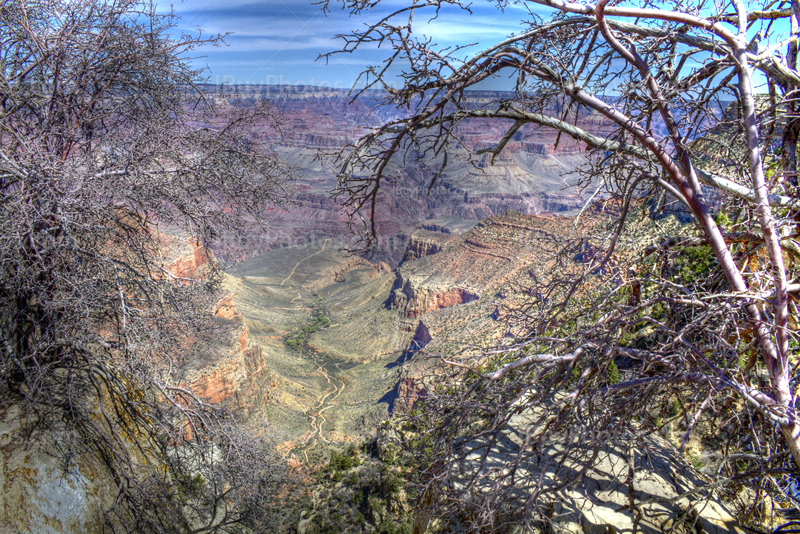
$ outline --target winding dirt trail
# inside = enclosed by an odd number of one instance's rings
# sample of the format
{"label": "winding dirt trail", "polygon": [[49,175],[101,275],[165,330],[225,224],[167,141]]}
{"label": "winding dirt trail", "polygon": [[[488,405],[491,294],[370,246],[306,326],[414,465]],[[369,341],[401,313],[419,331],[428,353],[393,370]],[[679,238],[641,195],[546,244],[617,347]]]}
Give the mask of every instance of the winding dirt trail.
{"label": "winding dirt trail", "polygon": [[321,249],[315,253],[308,256],[304,258],[297,262],[297,263],[294,267],[289,275],[281,282],[280,286],[283,286],[286,282],[290,280],[294,273],[297,267],[302,263],[308,259],[314,256],[323,252],[327,244],[328,239],[323,240],[323,245]]}
{"label": "winding dirt trail", "polygon": [[[329,386],[316,405],[305,412],[309,419],[311,430],[298,440],[297,452],[302,452],[307,464],[309,463],[308,453],[320,440],[326,443],[332,442],[323,436],[323,428],[327,421],[323,413],[338,404],[336,400],[344,391],[345,382],[329,373],[318,354],[309,349],[305,349],[304,354],[312,357],[317,367],[317,371],[325,380]],[[298,261],[290,273],[281,283],[281,287],[290,281],[299,265],[310,258],[324,251],[328,241],[326,238],[320,250]],[[291,302],[302,300],[300,292]]]}
{"label": "winding dirt trail", "polygon": [[345,383],[329,373],[321,361],[320,357],[314,353],[309,353],[317,366],[317,371],[326,381],[330,387],[326,390],[324,394],[320,399],[317,405],[305,412],[309,419],[309,423],[311,427],[311,431],[305,434],[303,438],[299,441],[298,447],[303,454],[307,463],[309,462],[307,452],[316,445],[318,441],[322,441],[326,443],[332,443],[329,439],[325,438],[323,432],[323,428],[327,421],[323,413],[339,403],[335,401],[343,393]]}
{"label": "winding dirt trail", "polygon": [[[329,444],[331,441],[323,437],[322,432],[322,427],[327,421],[322,414],[324,411],[329,409],[338,404],[336,400],[343,392],[345,383],[340,379],[336,378],[335,380],[339,381],[339,385],[333,384],[330,376],[322,365],[319,365],[318,370],[323,373],[328,383],[333,385],[334,391],[326,393],[326,394],[321,401],[317,411],[321,420],[317,426],[317,432],[320,438]],[[327,398],[330,393],[334,394],[328,401]]]}

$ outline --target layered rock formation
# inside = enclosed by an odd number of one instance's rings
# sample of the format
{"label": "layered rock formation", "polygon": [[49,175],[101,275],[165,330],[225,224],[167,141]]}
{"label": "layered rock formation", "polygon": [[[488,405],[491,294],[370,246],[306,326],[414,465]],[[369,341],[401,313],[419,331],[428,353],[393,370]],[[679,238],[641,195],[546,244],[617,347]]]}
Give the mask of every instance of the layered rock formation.
{"label": "layered rock formation", "polygon": [[480,296],[475,289],[460,287],[452,287],[448,284],[434,285],[425,283],[421,277],[407,276],[402,269],[398,269],[395,283],[387,304],[390,308],[401,310],[404,317],[409,318],[419,317],[429,312],[456,305],[468,303],[478,300]]}
{"label": "layered rock formation", "polygon": [[435,233],[431,236],[431,232],[421,231],[417,230],[410,237],[409,244],[401,262],[405,262],[424,257],[439,252],[443,249],[444,245],[441,234]]}
{"label": "layered rock formation", "polygon": [[396,271],[396,280],[386,306],[401,310],[405,317],[413,318],[456,305],[469,303],[481,299],[486,303],[479,308],[488,307],[487,317],[502,302],[510,284],[522,285],[530,281],[532,274],[542,269],[541,252],[546,243],[556,243],[571,233],[570,220],[547,216],[532,216],[510,211],[500,216],[484,220],[460,236],[426,231],[420,240],[425,246],[417,246],[421,250],[437,250],[438,253],[404,263]]}
{"label": "layered rock formation", "polygon": [[227,407],[235,411],[242,417],[247,417],[252,410],[261,410],[269,403],[279,385],[278,376],[268,370],[262,348],[251,341],[248,327],[244,323],[244,319],[235,307],[233,293],[228,293],[218,304],[214,315],[221,319],[227,336],[220,339],[218,345],[203,347],[198,350],[213,354],[211,358],[207,356],[194,362],[193,368],[186,377],[186,384],[199,397],[212,403]]}
{"label": "layered rock formation", "polygon": [[[247,417],[251,410],[260,409],[267,404],[278,385],[278,377],[268,370],[261,347],[251,342],[248,328],[235,305],[236,282],[228,281],[229,291],[218,301],[213,312],[217,319],[218,337],[213,343],[200,344],[192,349],[195,356],[192,360],[183,383],[200,398],[236,411],[240,417]],[[212,263],[216,261],[213,252],[193,241],[187,241],[179,236],[163,235],[164,253],[168,258],[165,269],[178,279],[202,279]],[[356,258],[356,263],[363,260]]]}
{"label": "layered rock formation", "polygon": [[[527,290],[536,280],[546,279],[552,267],[550,253],[561,243],[577,237],[572,218],[524,214],[510,211],[502,215],[486,219],[459,235],[426,230],[425,239],[438,242],[441,250],[437,253],[403,263],[396,271],[394,284],[385,305],[390,309],[397,310],[404,320],[411,337],[393,394],[392,410],[410,410],[416,401],[425,395],[425,388],[416,381],[428,372],[429,361],[416,357],[417,349],[424,347],[428,353],[441,355],[462,354],[465,347],[484,347],[493,345],[506,336],[515,336],[510,324],[500,320],[506,311],[538,297]],[[421,347],[414,347],[417,337],[425,340]]]}
{"label": "layered rock formation", "polygon": [[[217,305],[216,314],[220,324],[219,344],[203,349],[186,381],[200,396],[277,424],[286,432],[288,448],[317,439],[340,439],[369,431],[394,408],[406,410],[425,392],[416,385],[415,374],[422,371],[415,355],[422,349],[445,352],[463,344],[484,345],[507,335],[507,324],[498,320],[507,304],[531,297],[520,289],[537,276],[545,276],[549,266],[541,262],[542,248],[566,238],[573,230],[571,219],[509,212],[477,223],[451,217],[419,222],[405,253],[407,259],[394,273],[389,266],[346,254],[338,242],[324,239],[303,247],[273,249],[231,268],[226,283],[227,294]],[[322,305],[330,325],[309,335],[301,347],[291,348],[284,341],[307,324],[314,309]],[[178,263],[188,273],[200,257],[193,249]]]}
{"label": "layered rock formation", "polygon": [[[412,153],[407,162],[390,170],[398,177],[395,183],[385,185],[379,194],[376,220],[380,241],[368,259],[396,265],[403,261],[410,235],[418,221],[453,216],[476,221],[501,214],[512,209],[528,215],[579,209],[589,197],[573,186],[578,180],[571,172],[585,161],[582,146],[568,139],[561,139],[556,147],[554,132],[529,125],[522,128],[513,136],[502,153],[494,158],[488,153],[477,155],[470,162],[462,145],[454,145],[448,167],[438,178],[434,187],[428,190],[436,169],[436,164],[415,162]],[[232,246],[219,253],[223,259],[248,257],[269,249],[290,246],[302,246],[327,238],[335,238],[341,243],[352,241],[347,218],[327,193],[336,187],[336,170],[318,157],[323,153],[333,154],[362,135],[364,129],[398,117],[393,108],[375,107],[383,95],[377,91],[368,92],[352,102],[346,91],[315,87],[259,86],[219,88],[207,85],[207,90],[218,100],[245,107],[260,99],[269,99],[286,117],[282,138],[266,126],[255,126],[251,135],[255,141],[269,144],[280,157],[298,170],[298,203],[285,213],[273,212],[271,226],[277,230],[252,236],[244,246]],[[474,151],[493,147],[502,137],[509,124],[504,121],[473,119],[459,123],[454,132],[464,146]],[[609,122],[597,115],[582,114],[577,120],[580,126],[596,134],[608,133]],[[492,106],[504,94],[496,92],[472,92],[469,98],[473,106]]]}

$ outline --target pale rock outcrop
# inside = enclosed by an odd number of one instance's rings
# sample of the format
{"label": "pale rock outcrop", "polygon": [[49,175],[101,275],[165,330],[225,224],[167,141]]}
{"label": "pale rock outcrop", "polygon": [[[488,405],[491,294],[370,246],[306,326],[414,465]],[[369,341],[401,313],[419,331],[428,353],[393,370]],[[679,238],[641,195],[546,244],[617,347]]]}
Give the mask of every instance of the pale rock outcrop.
{"label": "pale rock outcrop", "polygon": [[402,310],[404,317],[409,318],[419,317],[429,312],[455,305],[467,303],[479,300],[480,296],[474,289],[462,287],[454,287],[443,285],[439,286],[424,282],[422,278],[406,275],[400,268],[396,273],[397,277],[387,304],[389,308]]}
{"label": "pale rock outcrop", "polygon": [[74,456],[68,473],[64,473],[62,459],[53,451],[51,443],[45,443],[40,440],[25,440],[24,420],[17,405],[0,411],[0,458],[2,462],[0,470],[0,532],[26,532],[40,534],[102,533],[105,521],[103,511],[111,508],[116,492],[116,483],[109,477],[101,458],[80,454]]}

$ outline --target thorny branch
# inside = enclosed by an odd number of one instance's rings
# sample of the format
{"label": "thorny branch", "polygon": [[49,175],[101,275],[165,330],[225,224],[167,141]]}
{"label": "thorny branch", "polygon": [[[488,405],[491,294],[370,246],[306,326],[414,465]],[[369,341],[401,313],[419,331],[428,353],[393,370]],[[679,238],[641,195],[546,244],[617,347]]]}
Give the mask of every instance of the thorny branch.
{"label": "thorny branch", "polygon": [[[371,224],[382,184],[402,179],[402,165],[417,162],[433,166],[431,181],[445,176],[452,157],[472,158],[471,149],[460,136],[466,121],[496,120],[507,128],[494,147],[481,150],[496,156],[511,139],[533,126],[554,129],[586,147],[587,163],[577,171],[584,188],[602,186],[605,205],[617,206],[616,220],[576,227],[587,235],[552,251],[553,276],[530,293],[548,296],[508,313],[516,335],[512,347],[491,347],[456,366],[436,368],[427,383],[424,409],[400,420],[415,444],[408,449],[425,457],[418,477],[421,499],[441,517],[471,518],[463,529],[482,532],[511,524],[559,486],[577,480],[574,467],[591,461],[606,445],[596,440],[602,428],[620,428],[619,435],[636,441],[655,431],[677,401],[688,434],[704,421],[724,435],[726,455],[758,450],[745,462],[722,460],[718,475],[775,494],[776,479],[739,478],[739,473],[786,473],[800,468],[800,422],[797,410],[797,304],[794,296],[800,256],[798,246],[797,127],[797,2],[668,2],[649,1],[576,3],[559,0],[533,0],[554,13],[547,22],[532,15],[527,29],[468,57],[415,37],[410,22],[393,26],[390,17],[344,37],[348,53],[367,43],[388,43],[393,51],[379,69],[370,70],[373,85],[386,88],[385,104],[404,110],[406,115],[374,129],[339,154],[339,194],[354,221],[363,221],[367,246],[375,235]],[[500,446],[509,421],[524,415],[524,446],[510,454],[500,470],[490,468],[489,451]],[[488,104],[476,105],[468,91],[489,78],[512,80],[515,90]],[[552,461],[556,473],[543,478],[520,474],[527,462],[540,462],[547,441],[565,444]],[[680,202],[678,211],[691,221],[669,236],[661,230],[662,209],[670,197]],[[645,219],[654,220],[650,235],[632,239],[630,205],[640,206]],[[587,263],[574,263],[587,242],[605,244]],[[757,94],[755,72],[769,80],[769,100]],[[365,14],[376,5],[345,2],[353,13]],[[391,89],[387,73],[400,70],[401,89]],[[791,19],[791,35],[780,34],[774,21]],[[612,385],[607,372],[612,362],[623,378]],[[574,431],[591,437],[570,446]],[[523,506],[516,488],[529,487]],[[426,6],[413,4],[418,19]]]}
{"label": "thorny branch", "polygon": [[[201,95],[196,88],[203,76],[186,60],[199,45],[219,43],[223,36],[175,36],[176,15],[159,13],[151,2],[82,0],[61,2],[11,1],[0,7],[0,301],[0,404],[21,406],[33,437],[52,444],[67,473],[81,453],[101,458],[117,488],[115,504],[105,512],[111,529],[142,532],[232,531],[267,519],[264,501],[279,478],[282,466],[266,440],[248,435],[229,414],[202,401],[185,388],[186,372],[196,350],[220,332],[211,315],[221,275],[208,247],[220,236],[244,231],[247,217],[256,218],[288,200],[288,170],[273,154],[249,141],[249,128],[256,123],[280,127],[280,117],[267,103],[247,110],[217,105],[213,95]],[[170,242],[178,237],[196,243],[210,258],[206,275],[175,276]]]}

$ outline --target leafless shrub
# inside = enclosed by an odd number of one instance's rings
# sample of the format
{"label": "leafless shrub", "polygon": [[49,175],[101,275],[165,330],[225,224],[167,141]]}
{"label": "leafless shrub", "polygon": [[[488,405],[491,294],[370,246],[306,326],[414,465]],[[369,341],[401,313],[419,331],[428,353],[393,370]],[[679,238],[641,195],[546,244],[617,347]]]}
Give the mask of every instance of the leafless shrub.
{"label": "leafless shrub", "polygon": [[245,523],[275,479],[275,456],[244,435],[229,417],[180,385],[191,346],[215,333],[210,314],[221,273],[214,261],[203,278],[180,278],[168,270],[163,231],[176,232],[206,248],[220,235],[244,230],[246,216],[252,220],[288,199],[288,169],[267,150],[248,141],[248,127],[257,121],[280,127],[280,118],[267,102],[249,110],[238,110],[193,88],[201,75],[186,60],[200,44],[218,44],[223,36],[172,36],[177,21],[173,13],[159,14],[150,2],[81,0],[48,2],[12,1],[0,8],[0,57],[2,61],[0,145],[0,394],[3,402],[23,405],[36,439],[60,436],[55,449],[68,465],[74,455],[85,452],[100,456],[118,485],[117,504],[108,514],[123,519],[116,527],[145,532],[185,531],[188,526],[215,533]]}
{"label": "leafless shrub", "polygon": [[[413,23],[446,5],[466,7],[458,1],[412,3],[378,22],[344,36],[344,51],[379,43],[392,50],[386,62],[365,72],[369,85],[387,89],[387,104],[410,109],[409,114],[373,130],[340,154],[339,190],[355,221],[363,220],[367,242],[375,232],[369,221],[382,186],[396,178],[387,171],[393,158],[434,162],[439,176],[454,151],[464,149],[458,124],[473,118],[506,120],[508,131],[489,152],[496,156],[519,129],[530,124],[553,129],[588,146],[589,162],[580,171],[583,184],[615,205],[612,223],[585,226],[585,236],[554,251],[552,276],[530,291],[541,298],[513,312],[514,343],[487,349],[470,360],[444,362],[425,386],[430,395],[421,409],[398,422],[423,469],[416,471],[421,505],[432,506],[439,517],[458,517],[463,530],[486,532],[544,513],[545,496],[579,480],[606,448],[632,440],[635,445],[670,421],[683,421],[684,444],[700,420],[719,432],[721,457],[712,474],[711,488],[751,486],[759,497],[768,494],[786,503],[800,465],[800,428],[796,406],[797,286],[798,245],[797,132],[797,2],[766,2],[760,9],[742,2],[570,2],[535,0],[555,13],[549,21],[531,14],[525,30],[463,60],[464,49],[444,49],[412,32]],[[512,96],[478,108],[471,106],[467,91],[488,78],[509,75],[517,82]],[[510,421],[522,417],[522,446],[495,463]],[[670,199],[691,217],[692,224],[666,228],[658,220]],[[542,461],[543,447],[556,443],[561,447],[549,460],[557,474],[542,478],[525,466]],[[768,79],[769,96],[754,95],[753,71]],[[402,65],[403,88],[391,89],[387,76]],[[355,13],[367,13],[375,4],[344,2]],[[791,22],[791,34],[785,42],[776,21]],[[633,227],[637,205],[650,227]],[[587,116],[594,119],[595,128],[585,126]],[[514,488],[531,488],[523,496]]]}

